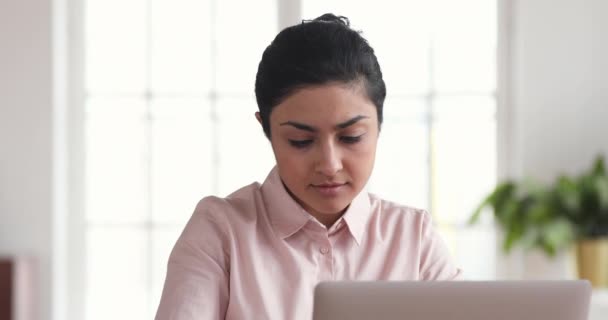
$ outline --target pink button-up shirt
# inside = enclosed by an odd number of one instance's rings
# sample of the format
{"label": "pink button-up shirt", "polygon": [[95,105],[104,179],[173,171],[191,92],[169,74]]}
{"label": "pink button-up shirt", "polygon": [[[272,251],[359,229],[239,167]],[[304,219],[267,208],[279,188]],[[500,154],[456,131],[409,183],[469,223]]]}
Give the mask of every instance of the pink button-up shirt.
{"label": "pink button-up shirt", "polygon": [[156,320],[257,319],[312,319],[314,286],[322,281],[349,280],[451,280],[459,277],[461,272],[452,262],[448,250],[434,229],[427,212],[386,201],[364,191],[356,197],[342,217],[329,230],[305,211],[286,191],[275,167],[263,184],[255,183],[245,187],[224,198],[208,197],[200,201],[194,213],[174,247],[169,259],[166,280]]}

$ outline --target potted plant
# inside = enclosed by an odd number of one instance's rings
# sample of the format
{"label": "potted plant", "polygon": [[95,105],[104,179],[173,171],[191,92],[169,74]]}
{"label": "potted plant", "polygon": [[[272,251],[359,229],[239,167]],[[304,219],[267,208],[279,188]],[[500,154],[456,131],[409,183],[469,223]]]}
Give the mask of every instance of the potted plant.
{"label": "potted plant", "polygon": [[557,199],[559,199],[559,211],[566,216],[574,228],[577,237],[576,248],[576,257],[579,277],[589,279],[595,287],[608,287],[608,177],[603,158],[599,157],[589,171],[574,179],[564,176],[560,177],[557,182],[554,191]]}
{"label": "potted plant", "polygon": [[551,186],[540,186],[527,182],[507,181],[499,184],[481,203],[470,218],[470,223],[475,223],[486,208],[492,208],[498,225],[504,230],[503,249],[508,252],[517,245],[527,248],[539,248],[550,257],[575,245],[579,277],[589,279],[595,287],[608,287],[608,178],[602,157],[598,157],[591,170],[577,177],[560,176]]}

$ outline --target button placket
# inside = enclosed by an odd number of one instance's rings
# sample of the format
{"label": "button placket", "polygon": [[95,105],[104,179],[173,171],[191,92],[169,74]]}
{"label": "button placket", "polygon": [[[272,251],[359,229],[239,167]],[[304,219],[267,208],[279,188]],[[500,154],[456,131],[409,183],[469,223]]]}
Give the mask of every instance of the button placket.
{"label": "button placket", "polygon": [[319,281],[330,281],[334,279],[333,270],[333,263],[332,250],[331,243],[327,237],[324,237],[319,243],[318,251],[319,251],[320,274]]}

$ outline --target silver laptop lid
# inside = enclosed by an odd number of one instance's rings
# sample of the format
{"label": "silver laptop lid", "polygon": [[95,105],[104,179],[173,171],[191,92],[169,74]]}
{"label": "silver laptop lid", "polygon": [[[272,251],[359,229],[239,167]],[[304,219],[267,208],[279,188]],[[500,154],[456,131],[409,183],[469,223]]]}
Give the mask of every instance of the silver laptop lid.
{"label": "silver laptop lid", "polygon": [[588,281],[582,280],[570,281],[489,281],[395,282],[326,282],[318,284],[315,290],[313,320],[338,320],[342,319],[357,320],[391,320],[404,319],[427,320],[515,320],[586,320],[592,289]]}

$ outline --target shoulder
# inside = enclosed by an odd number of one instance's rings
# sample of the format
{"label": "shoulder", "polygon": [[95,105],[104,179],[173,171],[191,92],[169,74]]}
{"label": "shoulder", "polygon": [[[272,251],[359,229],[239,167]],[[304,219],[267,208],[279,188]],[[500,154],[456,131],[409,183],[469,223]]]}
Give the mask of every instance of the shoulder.
{"label": "shoulder", "polygon": [[430,213],[424,209],[402,204],[381,198],[373,194],[369,194],[372,214],[372,220],[375,227],[383,234],[383,238],[393,238],[398,240],[406,238],[410,241],[414,241],[418,242],[422,240],[432,227],[432,219]]}
{"label": "shoulder", "polygon": [[201,220],[212,221],[216,223],[227,223],[234,222],[234,220],[245,219],[252,216],[256,212],[257,204],[259,201],[259,194],[260,184],[256,182],[239,189],[225,197],[209,196],[202,199],[197,204],[193,214],[192,219],[197,220]]}
{"label": "shoulder", "polygon": [[387,219],[393,221],[407,221],[414,222],[414,221],[422,223],[430,219],[430,215],[427,210],[402,204],[392,201],[384,199],[374,194],[370,193],[369,195],[372,211],[376,213],[382,217],[382,219]]}
{"label": "shoulder", "polygon": [[223,246],[228,245],[237,234],[243,231],[248,225],[252,225],[246,221],[253,219],[257,213],[256,199],[259,187],[259,183],[253,183],[238,190],[226,197],[208,196],[200,200],[196,206],[194,212],[185,226],[177,243],[188,243],[198,247],[208,247],[219,244]]}

